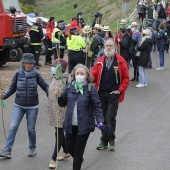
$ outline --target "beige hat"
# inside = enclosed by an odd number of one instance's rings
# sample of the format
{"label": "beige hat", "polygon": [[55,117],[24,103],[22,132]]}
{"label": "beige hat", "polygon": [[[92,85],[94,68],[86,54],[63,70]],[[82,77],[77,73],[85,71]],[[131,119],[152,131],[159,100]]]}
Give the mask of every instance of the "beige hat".
{"label": "beige hat", "polygon": [[109,27],[110,26],[104,26],[103,29],[103,31],[111,31]]}
{"label": "beige hat", "polygon": [[89,33],[93,30],[89,27],[91,26],[84,26],[83,31],[83,33]]}
{"label": "beige hat", "polygon": [[93,28],[97,29],[102,30],[103,28],[101,25],[97,24],[95,24]]}
{"label": "beige hat", "polygon": [[137,21],[136,23],[135,21],[131,23],[131,26],[137,26]]}
{"label": "beige hat", "polygon": [[144,30],[143,29],[142,34],[146,35],[150,35],[148,30]]}
{"label": "beige hat", "polygon": [[126,25],[127,23],[126,19],[122,19],[120,23],[120,25]]}

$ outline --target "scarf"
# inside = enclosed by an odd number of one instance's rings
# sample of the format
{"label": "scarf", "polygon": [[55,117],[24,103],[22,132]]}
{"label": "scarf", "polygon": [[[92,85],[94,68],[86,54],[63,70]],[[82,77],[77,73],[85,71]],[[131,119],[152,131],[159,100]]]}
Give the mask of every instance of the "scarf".
{"label": "scarf", "polygon": [[82,83],[76,82],[75,82],[74,86],[76,90],[80,91],[80,92],[83,96],[83,87]]}
{"label": "scarf", "polygon": [[152,38],[148,35],[147,35],[143,37],[142,38],[140,45],[147,39],[151,39]]}

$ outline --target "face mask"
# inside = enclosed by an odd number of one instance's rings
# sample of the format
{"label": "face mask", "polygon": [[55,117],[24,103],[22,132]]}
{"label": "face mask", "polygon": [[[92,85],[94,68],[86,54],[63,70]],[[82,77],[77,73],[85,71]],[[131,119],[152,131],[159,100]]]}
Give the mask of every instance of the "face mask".
{"label": "face mask", "polygon": [[77,75],[76,77],[75,75],[76,82],[81,83],[83,83],[85,80],[85,76],[83,75]]}
{"label": "face mask", "polygon": [[136,31],[135,30],[135,28],[131,28],[132,32]]}
{"label": "face mask", "polygon": [[56,67],[51,67],[51,73],[54,75],[56,75]]}

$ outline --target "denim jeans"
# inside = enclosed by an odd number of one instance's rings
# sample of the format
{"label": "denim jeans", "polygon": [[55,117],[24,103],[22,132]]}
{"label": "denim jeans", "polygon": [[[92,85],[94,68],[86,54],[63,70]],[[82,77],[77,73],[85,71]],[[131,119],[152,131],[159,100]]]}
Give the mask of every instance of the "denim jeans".
{"label": "denim jeans", "polygon": [[147,78],[146,71],[144,67],[140,66],[139,67],[139,83],[142,84],[147,84],[148,83]]}
{"label": "denim jeans", "polygon": [[160,63],[160,67],[164,67],[164,51],[159,51],[159,57]]}
{"label": "denim jeans", "polygon": [[6,144],[5,148],[10,152],[11,152],[15,139],[16,134],[21,121],[25,114],[26,112],[27,126],[29,141],[29,149],[37,148],[36,147],[36,135],[35,128],[38,112],[38,108],[30,109],[24,109],[18,106],[14,105],[10,127],[10,128],[6,142]]}
{"label": "denim jeans", "polygon": [[152,59],[151,54],[149,58],[148,66],[152,67]]}

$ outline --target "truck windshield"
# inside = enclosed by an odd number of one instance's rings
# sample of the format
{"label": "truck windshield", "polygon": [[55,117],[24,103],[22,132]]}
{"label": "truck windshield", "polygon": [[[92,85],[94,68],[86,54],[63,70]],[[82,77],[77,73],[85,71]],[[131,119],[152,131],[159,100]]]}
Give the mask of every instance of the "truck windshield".
{"label": "truck windshield", "polygon": [[18,0],[2,0],[4,6],[5,12],[11,12],[9,10],[10,6],[12,6],[16,8],[16,11],[21,11],[20,6]]}

